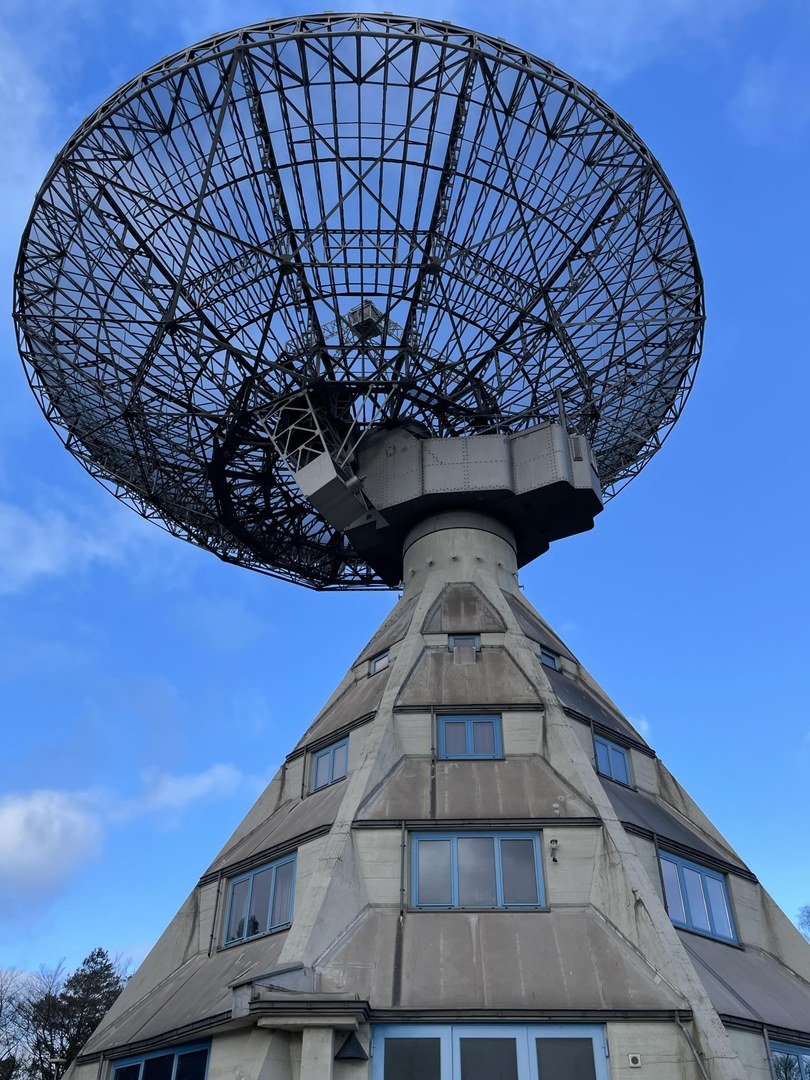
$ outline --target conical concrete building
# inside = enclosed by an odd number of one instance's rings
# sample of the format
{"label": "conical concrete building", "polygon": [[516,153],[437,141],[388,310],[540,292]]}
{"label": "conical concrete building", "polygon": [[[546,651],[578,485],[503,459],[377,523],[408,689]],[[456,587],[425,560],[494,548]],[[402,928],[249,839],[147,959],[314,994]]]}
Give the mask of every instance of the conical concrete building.
{"label": "conical concrete building", "polygon": [[627,1075],[667,1080],[799,1078],[798,1054],[810,1060],[810,949],[744,864],[574,656],[520,593],[509,530],[485,515],[447,513],[418,528],[406,543],[403,596],[243,822],[208,869],[79,1058],[73,1080],[96,1080],[102,1060],[112,1058],[112,1080],[161,1077],[198,1075],[179,1063],[207,1058],[208,1080],[402,1080],[605,1080]]}

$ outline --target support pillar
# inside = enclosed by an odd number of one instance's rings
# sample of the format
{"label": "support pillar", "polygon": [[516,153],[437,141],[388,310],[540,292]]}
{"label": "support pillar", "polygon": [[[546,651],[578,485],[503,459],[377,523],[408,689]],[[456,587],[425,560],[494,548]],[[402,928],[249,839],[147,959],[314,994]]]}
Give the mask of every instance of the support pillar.
{"label": "support pillar", "polygon": [[334,1048],[334,1032],[333,1028],[311,1027],[305,1027],[302,1034],[302,1044],[300,1080],[332,1080],[333,1076]]}

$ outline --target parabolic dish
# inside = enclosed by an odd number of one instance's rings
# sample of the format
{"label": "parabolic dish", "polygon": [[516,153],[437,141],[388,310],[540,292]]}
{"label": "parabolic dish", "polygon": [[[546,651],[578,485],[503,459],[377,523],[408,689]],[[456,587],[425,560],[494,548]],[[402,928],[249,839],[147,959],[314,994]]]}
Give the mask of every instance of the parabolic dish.
{"label": "parabolic dish", "polygon": [[703,322],[702,283],[691,236],[667,177],[636,134],[594,94],[550,64],[505,43],[443,23],[383,15],[321,15],[276,21],[217,36],[161,62],[117,91],[84,123],[57,157],[39,193],[24,235],[16,275],[15,317],[29,380],[51,424],[90,472],[142,513],[227,560],[320,588],[381,584],[344,538],[303,499],[269,434],[304,411],[336,453],[356,445],[366,431],[403,424],[433,437],[518,431],[556,417],[561,393],[569,428],[588,436],[607,497],[625,485],[649,460],[680,413],[699,357]]}

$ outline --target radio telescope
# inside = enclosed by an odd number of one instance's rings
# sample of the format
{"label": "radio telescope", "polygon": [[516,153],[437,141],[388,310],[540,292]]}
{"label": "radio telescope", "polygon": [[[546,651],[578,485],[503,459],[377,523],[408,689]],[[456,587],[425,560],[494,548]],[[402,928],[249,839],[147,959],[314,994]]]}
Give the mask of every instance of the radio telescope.
{"label": "radio telescope", "polygon": [[[509,480],[494,478],[473,497],[477,506],[495,504],[518,536],[521,565],[565,533],[589,527],[595,512],[645,466],[677,419],[695,376],[703,324],[702,282],[689,230],[668,180],[637,134],[592,92],[548,63],[500,41],[442,23],[383,15],[327,15],[279,21],[221,35],[162,61],[112,95],[71,137],[48,172],[26,228],[16,273],[15,318],[29,381],[51,425],[89,472],[141,513],[228,561],[321,589],[397,585],[403,535],[428,510],[470,505],[471,493],[451,481],[394,506],[383,494],[395,482],[373,465],[385,453],[430,454],[442,439],[441,460],[510,441],[545,425],[572,434],[599,475],[576,509],[554,521],[558,492],[539,504]],[[521,441],[526,459],[537,459],[537,447]]]}

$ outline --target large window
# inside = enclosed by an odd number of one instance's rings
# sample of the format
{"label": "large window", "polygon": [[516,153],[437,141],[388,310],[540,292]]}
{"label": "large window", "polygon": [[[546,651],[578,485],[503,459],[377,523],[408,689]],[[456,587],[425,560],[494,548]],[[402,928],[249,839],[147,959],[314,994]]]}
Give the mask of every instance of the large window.
{"label": "large window", "polygon": [[490,1025],[388,1025],[375,1027],[373,1034],[372,1080],[513,1080],[607,1080],[608,1074],[604,1030],[598,1025]]}
{"label": "large window", "polygon": [[230,880],[224,944],[229,945],[288,926],[292,918],[295,866],[295,855],[291,855]]}
{"label": "large window", "polygon": [[412,902],[415,907],[433,909],[472,908],[499,909],[544,907],[545,903],[543,888],[538,832],[463,832],[457,834],[435,833],[414,834],[412,840]]}
{"label": "large window", "polygon": [[171,1050],[160,1050],[122,1060],[113,1064],[112,1080],[205,1080],[209,1049],[207,1044],[195,1044]]}
{"label": "large window", "polygon": [[667,852],[660,852],[660,862],[668,911],[672,922],[676,925],[724,940],[736,942],[737,937],[732,914],[725,875]]}
{"label": "large window", "polygon": [[631,783],[627,749],[618,744],[595,734],[594,739],[597,767],[599,773],[623,784],[630,785]]}
{"label": "large window", "polygon": [[344,739],[313,753],[311,768],[311,790],[314,791],[347,776],[348,758],[348,739]]}
{"label": "large window", "polygon": [[438,756],[442,759],[468,759],[478,758],[489,759],[502,757],[501,716],[494,715],[439,715],[438,720]]}
{"label": "large window", "polygon": [[810,1046],[800,1046],[772,1041],[770,1045],[771,1059],[773,1067],[773,1080],[810,1080]]}

